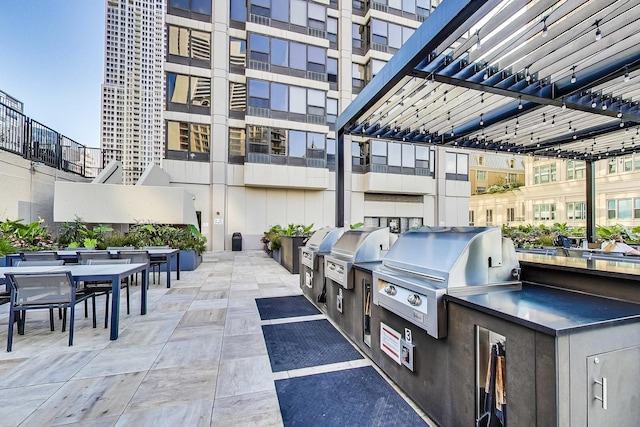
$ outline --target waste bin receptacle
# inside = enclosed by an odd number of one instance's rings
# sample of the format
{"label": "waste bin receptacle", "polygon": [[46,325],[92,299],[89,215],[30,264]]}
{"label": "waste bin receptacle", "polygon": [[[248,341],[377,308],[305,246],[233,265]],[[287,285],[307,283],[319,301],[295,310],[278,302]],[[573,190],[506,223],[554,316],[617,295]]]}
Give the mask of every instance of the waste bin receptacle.
{"label": "waste bin receptacle", "polygon": [[232,234],[232,251],[242,251],[242,237],[241,233],[237,232],[236,232]]}

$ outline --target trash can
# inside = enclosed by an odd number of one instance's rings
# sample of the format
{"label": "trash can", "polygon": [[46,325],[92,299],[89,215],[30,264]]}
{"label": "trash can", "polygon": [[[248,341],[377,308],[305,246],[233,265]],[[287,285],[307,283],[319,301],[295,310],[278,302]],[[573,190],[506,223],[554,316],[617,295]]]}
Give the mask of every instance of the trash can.
{"label": "trash can", "polygon": [[242,251],[242,237],[241,233],[235,231],[232,235],[232,251]]}

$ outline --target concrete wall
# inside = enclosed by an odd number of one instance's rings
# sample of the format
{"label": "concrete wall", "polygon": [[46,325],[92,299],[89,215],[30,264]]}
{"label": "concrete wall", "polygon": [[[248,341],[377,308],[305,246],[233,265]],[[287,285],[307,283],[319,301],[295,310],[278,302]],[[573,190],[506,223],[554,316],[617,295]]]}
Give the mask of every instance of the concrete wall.
{"label": "concrete wall", "polygon": [[25,224],[42,218],[51,231],[55,231],[53,210],[54,182],[88,182],[89,180],[78,175],[61,171],[44,165],[34,164],[18,155],[0,151],[0,181],[2,185],[0,201],[0,221],[22,219]]}

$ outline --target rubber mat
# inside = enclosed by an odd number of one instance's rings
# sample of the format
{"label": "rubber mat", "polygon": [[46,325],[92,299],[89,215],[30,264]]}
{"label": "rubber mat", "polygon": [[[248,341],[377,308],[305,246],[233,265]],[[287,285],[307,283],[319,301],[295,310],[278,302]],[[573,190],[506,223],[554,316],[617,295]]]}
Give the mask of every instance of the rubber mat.
{"label": "rubber mat", "polygon": [[264,337],[270,360],[272,371],[277,372],[348,361],[362,359],[362,355],[342,336],[327,319],[315,320],[262,326]]}
{"label": "rubber mat", "polygon": [[429,426],[402,397],[371,366],[365,367],[279,380],[275,381],[284,427],[301,426],[305,427],[320,426],[378,426],[383,427]]}
{"label": "rubber mat", "polygon": [[268,320],[282,318],[303,316],[320,314],[320,311],[302,295],[297,296],[292,296],[268,298],[260,298],[255,300],[262,320]]}

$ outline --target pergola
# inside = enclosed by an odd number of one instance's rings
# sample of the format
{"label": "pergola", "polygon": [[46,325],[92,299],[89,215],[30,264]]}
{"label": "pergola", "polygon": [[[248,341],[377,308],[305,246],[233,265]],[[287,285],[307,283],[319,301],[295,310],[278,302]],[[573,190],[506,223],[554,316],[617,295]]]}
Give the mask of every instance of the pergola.
{"label": "pergola", "polygon": [[344,135],[348,134],[415,143],[527,155],[581,160],[586,162],[587,236],[591,242],[595,235],[594,184],[594,161],[627,154],[640,150],[640,72],[640,0],[444,0],[337,119],[336,226],[344,224]]}

